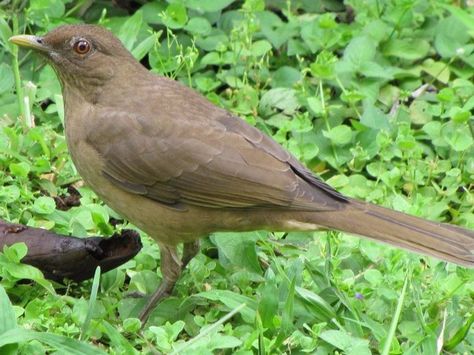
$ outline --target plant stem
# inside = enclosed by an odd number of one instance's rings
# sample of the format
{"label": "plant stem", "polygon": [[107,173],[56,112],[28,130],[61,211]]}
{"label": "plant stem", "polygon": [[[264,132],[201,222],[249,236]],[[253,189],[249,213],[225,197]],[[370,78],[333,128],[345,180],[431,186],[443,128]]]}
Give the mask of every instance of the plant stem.
{"label": "plant stem", "polygon": [[[25,107],[23,87],[22,87],[19,67],[18,52],[18,47],[13,45],[12,50],[13,59],[12,62],[12,66],[14,74],[16,92],[17,94],[18,105],[21,117],[22,126],[25,128],[26,126],[26,122],[27,118],[26,113],[27,111]],[[18,33],[18,18],[16,14],[12,16],[13,29],[13,33]]]}

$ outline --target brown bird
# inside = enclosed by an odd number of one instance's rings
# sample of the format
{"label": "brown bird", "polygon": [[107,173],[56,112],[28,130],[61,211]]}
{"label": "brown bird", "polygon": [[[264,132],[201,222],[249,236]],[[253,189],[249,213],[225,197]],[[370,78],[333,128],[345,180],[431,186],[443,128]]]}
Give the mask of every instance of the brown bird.
{"label": "brown bird", "polygon": [[[15,44],[33,49],[42,54],[55,69],[61,82],[65,106],[65,132],[72,159],[83,179],[106,204],[154,238],[160,246],[163,282],[150,299],[139,317],[144,321],[159,300],[171,292],[184,266],[198,251],[198,239],[217,231],[271,230],[276,231],[312,231],[324,227],[357,234],[399,247],[470,267],[474,266],[474,232],[454,226],[425,220],[344,196],[323,182],[276,142],[238,117],[215,105],[193,90],[175,81],[151,73],[137,61],[112,33],[100,27],[91,25],[69,25],[59,27],[42,37],[22,35],[9,39]],[[177,247],[178,243],[184,243],[182,259],[178,258]]]}

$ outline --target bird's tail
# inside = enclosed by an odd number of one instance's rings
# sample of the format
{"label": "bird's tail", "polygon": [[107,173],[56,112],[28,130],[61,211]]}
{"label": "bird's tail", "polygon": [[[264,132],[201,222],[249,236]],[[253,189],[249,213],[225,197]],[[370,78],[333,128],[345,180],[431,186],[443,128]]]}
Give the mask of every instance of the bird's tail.
{"label": "bird's tail", "polygon": [[452,225],[430,221],[368,203],[350,200],[346,208],[340,211],[322,212],[314,213],[310,218],[312,223],[346,232],[368,237],[372,239],[423,254],[433,256],[443,260],[469,267],[474,267],[474,231],[465,229]]}

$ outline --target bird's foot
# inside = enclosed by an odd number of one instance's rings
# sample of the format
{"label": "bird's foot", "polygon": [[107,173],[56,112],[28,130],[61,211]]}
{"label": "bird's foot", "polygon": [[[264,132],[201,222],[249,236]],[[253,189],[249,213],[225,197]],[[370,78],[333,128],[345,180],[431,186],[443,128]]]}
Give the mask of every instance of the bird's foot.
{"label": "bird's foot", "polygon": [[146,322],[158,302],[170,295],[181,273],[181,261],[179,257],[175,246],[171,246],[163,244],[159,244],[160,248],[161,270],[163,277],[161,284],[148,300],[141,312],[139,318],[144,326]]}
{"label": "bird's foot", "polygon": [[151,296],[142,310],[139,316],[139,318],[143,325],[146,323],[151,313],[154,309],[157,304],[163,299],[169,296],[175,284],[175,281],[170,281],[164,278],[162,282],[158,288]]}
{"label": "bird's foot", "polygon": [[199,251],[199,241],[196,241],[185,243],[183,247],[183,254],[181,260],[178,256],[176,248],[177,247],[160,244],[161,264],[161,270],[163,277],[162,282],[156,291],[151,296],[142,310],[139,317],[143,325],[145,324],[156,305],[162,300],[171,294],[175,284],[181,274],[181,270],[185,268],[190,261]]}

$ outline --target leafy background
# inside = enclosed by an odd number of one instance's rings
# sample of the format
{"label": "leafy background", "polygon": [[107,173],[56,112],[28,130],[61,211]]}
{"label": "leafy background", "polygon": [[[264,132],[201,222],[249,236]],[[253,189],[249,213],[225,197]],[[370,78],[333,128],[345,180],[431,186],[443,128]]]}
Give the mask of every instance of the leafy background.
{"label": "leafy background", "polygon": [[[474,107],[474,14],[469,4],[439,0],[345,0],[271,0],[177,0],[135,1],[5,0],[0,2],[0,218],[78,236],[111,235],[114,230],[131,226],[108,208],[82,183],[69,158],[62,131],[64,117],[60,87],[52,69],[32,53],[18,49],[7,41],[10,35],[24,32],[42,34],[64,23],[98,23],[112,30],[142,63],[155,72],[180,80],[204,94],[208,99],[242,117],[269,134],[342,193],[419,216],[474,228],[474,125],[471,112]],[[136,317],[144,299],[127,297],[131,292],[151,293],[160,281],[158,247],[143,234],[144,249],[134,259],[118,269],[81,284],[50,284],[36,269],[19,264],[26,251],[22,244],[7,248],[0,255],[0,350],[1,354],[86,353],[228,353],[399,354],[474,353],[474,332],[469,329],[474,319],[474,272],[460,267],[335,232],[295,233],[218,233],[202,242],[202,252],[191,262],[171,297],[159,305],[143,331]],[[71,206],[64,202],[80,194],[79,204]]]}

